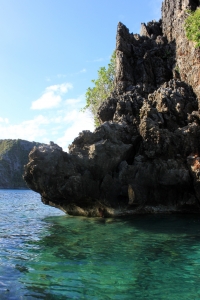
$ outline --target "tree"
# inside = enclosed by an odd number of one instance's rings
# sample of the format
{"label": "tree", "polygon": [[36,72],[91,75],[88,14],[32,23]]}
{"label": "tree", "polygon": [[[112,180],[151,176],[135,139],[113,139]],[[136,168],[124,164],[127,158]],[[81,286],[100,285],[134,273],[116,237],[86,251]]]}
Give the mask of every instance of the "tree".
{"label": "tree", "polygon": [[101,67],[98,71],[98,78],[91,81],[94,85],[94,87],[89,87],[86,92],[86,104],[82,111],[84,111],[88,108],[90,110],[94,118],[95,126],[99,126],[99,122],[97,117],[97,113],[98,109],[102,103],[104,101],[109,97],[111,93],[114,89],[114,84],[116,65],[116,55],[115,51],[114,51],[111,57],[110,62],[108,65],[107,70],[106,67]]}
{"label": "tree", "polygon": [[200,47],[200,8],[197,8],[194,12],[190,11],[188,11],[189,16],[187,18],[185,21],[185,25],[186,35],[188,39],[194,42],[195,42],[195,48]]}

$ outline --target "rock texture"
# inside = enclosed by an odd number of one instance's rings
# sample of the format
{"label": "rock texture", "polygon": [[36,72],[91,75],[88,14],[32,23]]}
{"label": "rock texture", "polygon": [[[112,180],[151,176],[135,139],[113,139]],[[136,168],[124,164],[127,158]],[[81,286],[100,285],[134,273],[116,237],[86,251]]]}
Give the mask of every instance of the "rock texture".
{"label": "rock texture", "polygon": [[0,141],[0,189],[26,189],[28,188],[25,181],[24,181],[22,176],[24,171],[24,165],[28,163],[28,155],[31,150],[34,146],[38,146],[42,144],[39,143],[26,141],[18,139],[19,140],[5,139]]}
{"label": "rock texture", "polygon": [[175,69],[179,71],[180,77],[183,81],[192,86],[200,102],[200,49],[194,47],[194,43],[187,40],[184,29],[184,22],[187,15],[187,9],[194,10],[198,8],[196,7],[200,7],[200,3],[199,0],[176,0],[178,1],[164,0],[162,7],[162,26],[163,34],[167,39],[168,42],[173,44],[175,49],[176,64]]}
{"label": "rock texture", "polygon": [[33,149],[29,156],[29,162],[26,166],[24,177],[29,187],[41,194],[43,203],[57,207],[72,215],[108,217],[153,212],[200,212],[200,125],[199,102],[200,98],[199,49],[195,49],[193,44],[186,39],[184,29],[184,23],[187,8],[196,9],[200,1],[188,0],[180,1],[164,0],[162,8],[162,19],[158,22],[153,21],[147,24],[142,24],[140,35],[131,33],[122,23],[118,23],[116,50],[117,62],[115,90],[109,98],[99,108],[98,116],[101,124],[94,132],[82,131],[69,147],[69,153],[64,152],[60,147],[51,142],[49,146],[40,146]]}

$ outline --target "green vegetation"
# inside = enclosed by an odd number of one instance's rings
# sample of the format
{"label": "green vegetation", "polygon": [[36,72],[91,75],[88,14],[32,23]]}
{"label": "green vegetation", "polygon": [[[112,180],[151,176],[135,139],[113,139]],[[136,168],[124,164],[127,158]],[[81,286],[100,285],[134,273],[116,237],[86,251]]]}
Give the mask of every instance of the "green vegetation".
{"label": "green vegetation", "polygon": [[180,74],[180,69],[178,65],[175,66],[173,71],[175,72],[176,76],[178,76],[179,78]]}
{"label": "green vegetation", "polygon": [[178,65],[176,65],[174,69],[177,73],[180,73],[180,70]]}
{"label": "green vegetation", "polygon": [[13,146],[13,140],[9,139],[11,140],[0,140],[0,156],[1,158],[3,154],[10,150]]}
{"label": "green vegetation", "polygon": [[99,126],[99,122],[97,117],[97,113],[98,109],[102,102],[106,100],[114,89],[114,84],[116,65],[116,55],[115,51],[114,51],[111,57],[110,63],[108,65],[107,70],[106,67],[101,67],[98,71],[98,78],[95,80],[91,80],[94,85],[94,87],[92,88],[88,87],[86,94],[86,106],[81,110],[84,111],[88,108],[90,110],[94,118],[95,126]]}
{"label": "green vegetation", "polygon": [[7,139],[3,140],[0,140],[0,188],[27,188],[26,184],[24,181],[22,176],[24,172],[24,165],[28,163],[28,155],[32,148],[35,146],[41,145],[39,143],[26,141],[18,139],[16,140]]}
{"label": "green vegetation", "polygon": [[195,42],[195,48],[200,47],[200,8],[197,8],[194,12],[192,11],[188,11],[189,16],[187,18],[185,21],[185,25],[186,35],[188,39],[194,42]]}

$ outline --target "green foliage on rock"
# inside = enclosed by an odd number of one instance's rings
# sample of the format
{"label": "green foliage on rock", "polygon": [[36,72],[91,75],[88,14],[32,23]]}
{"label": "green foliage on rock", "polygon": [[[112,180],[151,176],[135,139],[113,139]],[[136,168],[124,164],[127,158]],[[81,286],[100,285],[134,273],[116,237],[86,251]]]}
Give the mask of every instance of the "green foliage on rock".
{"label": "green foliage on rock", "polygon": [[187,18],[185,21],[185,25],[186,35],[188,39],[194,42],[195,42],[195,48],[200,47],[200,8],[197,8],[194,12],[192,11],[188,11],[189,16]]}
{"label": "green foliage on rock", "polygon": [[94,118],[95,126],[99,125],[97,114],[98,109],[102,102],[106,100],[114,89],[114,84],[116,65],[116,52],[114,51],[111,57],[110,63],[109,63],[107,68],[105,67],[101,67],[98,71],[98,78],[91,81],[94,85],[94,87],[90,87],[87,89],[86,96],[86,106],[81,110],[84,111],[88,108],[91,112]]}

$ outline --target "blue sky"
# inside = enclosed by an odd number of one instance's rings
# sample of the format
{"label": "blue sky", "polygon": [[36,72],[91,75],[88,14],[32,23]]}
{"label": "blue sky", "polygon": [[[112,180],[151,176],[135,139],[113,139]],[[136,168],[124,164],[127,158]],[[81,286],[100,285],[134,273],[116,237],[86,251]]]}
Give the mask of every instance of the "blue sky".
{"label": "blue sky", "polygon": [[0,101],[1,105],[0,116],[0,139],[22,139],[47,143],[54,141],[67,150],[68,145],[81,131],[86,129],[93,130],[93,120],[89,113],[81,113],[80,109],[85,106],[85,93],[88,87],[92,87],[91,80],[97,78],[97,71],[100,67],[105,66],[109,63],[110,56],[115,48],[116,31],[119,20],[129,28],[130,32],[139,33],[141,23],[159,19],[161,15],[161,0],[142,0],[138,1],[130,0],[108,0],[95,1],[90,0],[0,0],[0,34],[1,38],[0,57]]}

